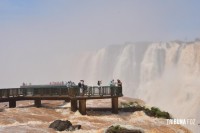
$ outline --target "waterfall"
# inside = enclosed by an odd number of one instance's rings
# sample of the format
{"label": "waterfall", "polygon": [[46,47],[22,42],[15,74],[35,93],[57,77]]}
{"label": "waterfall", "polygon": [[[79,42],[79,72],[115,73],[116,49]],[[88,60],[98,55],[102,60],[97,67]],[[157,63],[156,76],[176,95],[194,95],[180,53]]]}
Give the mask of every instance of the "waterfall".
{"label": "waterfall", "polygon": [[[75,76],[80,79],[85,79],[86,82],[90,84],[96,84],[97,80],[102,80],[104,85],[108,85],[111,79],[120,79],[123,83],[123,91],[124,95],[135,98],[139,98],[145,101],[148,105],[156,106],[171,113],[174,117],[179,118],[196,118],[196,123],[200,123],[200,114],[199,116],[200,108],[200,41],[196,40],[196,41],[187,43],[178,41],[171,42],[149,43],[140,44],[138,43],[135,44],[133,43],[121,45],[113,45],[106,48],[100,49],[99,51],[91,53],[81,57],[81,61],[76,65],[80,66]],[[198,127],[191,127],[194,128],[200,128]]]}

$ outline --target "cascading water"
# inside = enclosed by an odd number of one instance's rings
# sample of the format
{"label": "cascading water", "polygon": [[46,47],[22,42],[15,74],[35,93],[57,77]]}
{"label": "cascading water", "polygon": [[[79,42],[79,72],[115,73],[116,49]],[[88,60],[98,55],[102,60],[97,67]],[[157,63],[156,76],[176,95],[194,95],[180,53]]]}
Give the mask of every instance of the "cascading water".
{"label": "cascading water", "polygon": [[[123,91],[124,95],[135,98],[139,98],[143,100],[148,104],[160,107],[165,110],[171,113],[174,117],[179,118],[195,118],[197,123],[199,123],[200,117],[199,113],[200,111],[200,89],[200,41],[197,40],[193,42],[187,43],[177,41],[165,43],[155,43],[115,45],[105,48],[93,53],[82,56],[78,64],[76,61],[76,66],[78,66],[78,70],[76,74],[77,79],[85,79],[87,83],[92,84],[96,84],[97,80],[102,80],[104,85],[108,85],[111,79],[120,79],[123,83]],[[199,126],[195,126],[193,130],[198,130]]]}

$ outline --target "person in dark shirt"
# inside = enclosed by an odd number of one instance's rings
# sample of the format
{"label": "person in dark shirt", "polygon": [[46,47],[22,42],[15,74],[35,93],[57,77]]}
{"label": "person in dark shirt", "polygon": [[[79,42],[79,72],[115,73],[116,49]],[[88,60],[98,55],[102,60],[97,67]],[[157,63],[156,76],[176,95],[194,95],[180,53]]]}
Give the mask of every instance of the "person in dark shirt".
{"label": "person in dark shirt", "polygon": [[111,92],[111,96],[114,96],[115,94],[115,86],[114,79],[110,81],[110,86]]}
{"label": "person in dark shirt", "polygon": [[118,87],[122,87],[122,83],[118,78],[117,83]]}
{"label": "person in dark shirt", "polygon": [[98,81],[97,83],[99,91],[99,95],[102,96],[103,96],[103,88],[101,87],[102,81]]}
{"label": "person in dark shirt", "polygon": [[122,82],[118,79],[117,78],[117,83],[118,89],[117,93],[118,95],[122,95]]}
{"label": "person in dark shirt", "polygon": [[78,85],[79,88],[81,88],[81,82],[79,82]]}
{"label": "person in dark shirt", "polygon": [[97,84],[99,87],[101,85],[101,81],[98,81]]}
{"label": "person in dark shirt", "polygon": [[82,96],[83,94],[84,96],[84,91],[85,85],[84,84],[84,80],[80,80],[81,84],[80,92]]}

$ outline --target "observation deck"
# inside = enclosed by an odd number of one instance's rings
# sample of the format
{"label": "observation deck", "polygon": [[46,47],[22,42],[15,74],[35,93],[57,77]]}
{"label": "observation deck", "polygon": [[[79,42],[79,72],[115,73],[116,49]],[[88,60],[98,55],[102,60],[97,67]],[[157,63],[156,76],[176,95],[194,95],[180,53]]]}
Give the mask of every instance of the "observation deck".
{"label": "observation deck", "polygon": [[122,97],[123,96],[121,87],[113,86],[85,86],[82,88],[75,86],[57,85],[23,85],[25,86],[20,86],[20,88],[8,88],[0,89],[0,102],[9,102],[9,107],[12,108],[16,107],[16,101],[25,100],[34,100],[35,106],[37,107],[41,107],[41,100],[60,100],[71,101],[71,110],[75,112],[79,109],[80,113],[84,115],[86,114],[86,100],[93,99],[111,99],[112,107],[112,112],[114,113],[118,113],[118,97]]}

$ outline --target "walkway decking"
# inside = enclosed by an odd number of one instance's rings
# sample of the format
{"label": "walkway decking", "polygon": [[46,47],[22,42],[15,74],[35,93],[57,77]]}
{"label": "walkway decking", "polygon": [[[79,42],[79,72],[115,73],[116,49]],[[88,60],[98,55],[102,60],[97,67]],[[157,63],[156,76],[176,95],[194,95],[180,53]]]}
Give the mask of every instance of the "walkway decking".
{"label": "walkway decking", "polygon": [[41,104],[41,100],[60,100],[71,101],[71,110],[75,112],[78,108],[78,104],[79,106],[79,110],[81,114],[85,115],[86,113],[86,100],[89,99],[104,99],[109,98],[111,99],[112,107],[112,112],[114,113],[118,113],[118,97],[122,97],[123,96],[122,92],[122,88],[118,87],[103,86],[99,87],[95,86],[85,86],[84,89],[77,86],[74,86],[68,87],[64,85],[32,85],[28,86],[22,86],[19,88],[12,88],[0,89],[0,102],[9,102],[9,107],[12,108],[16,107],[16,101],[25,100],[34,100],[35,102],[35,106],[40,108]]}

